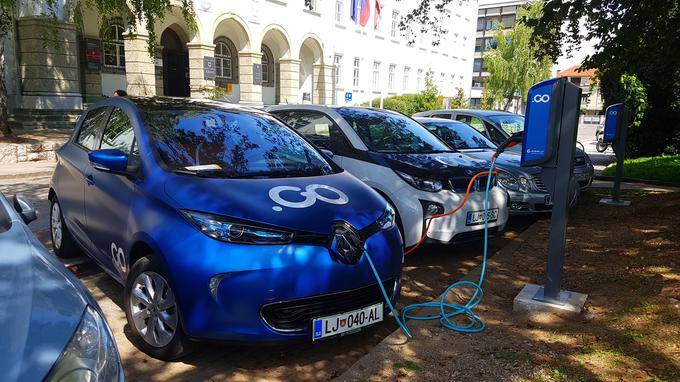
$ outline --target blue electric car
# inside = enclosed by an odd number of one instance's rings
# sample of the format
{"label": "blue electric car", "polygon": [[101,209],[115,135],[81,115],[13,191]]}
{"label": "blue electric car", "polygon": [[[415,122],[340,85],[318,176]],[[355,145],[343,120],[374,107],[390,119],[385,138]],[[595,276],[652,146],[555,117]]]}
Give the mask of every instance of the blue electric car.
{"label": "blue electric car", "polygon": [[334,164],[300,135],[266,113],[253,109],[204,101],[163,98],[110,98],[90,106],[81,117],[72,138],[58,152],[58,163],[50,186],[51,226],[55,254],[67,257],[82,250],[124,286],[124,308],[135,342],[144,352],[159,359],[175,359],[186,353],[196,339],[268,343],[295,340],[317,340],[354,331],[382,320],[387,308],[363,251],[369,252],[392,299],[397,300],[403,256],[402,243],[392,208],[372,189]]}

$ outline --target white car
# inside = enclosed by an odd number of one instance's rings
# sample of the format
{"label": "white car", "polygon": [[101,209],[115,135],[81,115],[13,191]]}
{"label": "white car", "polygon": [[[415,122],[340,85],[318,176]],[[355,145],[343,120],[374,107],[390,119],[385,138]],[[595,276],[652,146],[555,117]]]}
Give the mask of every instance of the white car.
{"label": "white car", "polygon": [[[473,158],[463,153],[452,152],[442,141],[424,127],[409,117],[392,111],[355,107],[335,107],[312,105],[279,105],[266,109],[295,129],[318,147],[324,150],[340,166],[372,187],[394,206],[397,212],[397,220],[406,248],[417,244],[424,233],[426,218],[454,209],[461,203],[470,180],[474,174],[488,169],[488,162]],[[484,227],[484,205],[486,177],[481,177],[476,181],[465,206],[455,214],[433,220],[427,235],[428,241],[441,242],[457,242],[480,238]],[[493,234],[503,230],[508,218],[508,194],[502,187],[496,187],[494,178],[489,195],[489,232]]]}

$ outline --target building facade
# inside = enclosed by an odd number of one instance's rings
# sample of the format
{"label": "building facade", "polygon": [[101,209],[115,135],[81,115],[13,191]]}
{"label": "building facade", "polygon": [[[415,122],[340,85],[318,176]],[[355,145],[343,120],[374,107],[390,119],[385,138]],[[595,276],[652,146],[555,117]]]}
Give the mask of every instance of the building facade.
{"label": "building facade", "polygon": [[74,17],[66,7],[57,11],[59,23],[44,21],[45,9],[35,1],[25,0],[21,5],[14,35],[8,41],[8,50],[14,57],[8,61],[9,92],[13,110],[76,110],[120,88],[132,95],[152,96],[209,97],[256,106],[283,103],[356,104],[378,97],[423,90],[428,71],[443,95],[454,95],[457,88],[469,89],[475,18],[477,7],[477,0],[452,2],[442,22],[448,31],[434,47],[429,33],[402,31],[398,26],[400,18],[417,4],[417,0],[380,0],[380,17],[376,21],[375,0],[368,1],[371,12],[369,23],[363,27],[351,19],[352,0],[315,0],[310,10],[304,0],[194,1],[198,27],[192,29],[186,24],[179,8],[172,8],[156,26],[155,58],[148,51],[148,36],[143,25],[130,26],[121,18],[108,20],[103,26],[94,10],[83,9],[81,24],[72,23]]}
{"label": "building facade", "polygon": [[604,103],[597,80],[593,78],[597,70],[595,69],[582,69],[580,65],[575,65],[563,70],[557,70],[557,77],[565,77],[571,82],[580,87],[582,91],[580,123],[598,125],[604,123],[604,115],[603,113]]}
{"label": "building facade", "polygon": [[515,25],[516,19],[517,8],[529,0],[520,1],[514,0],[497,0],[487,1],[482,0],[479,4],[476,25],[476,34],[474,50],[472,75],[470,93],[470,106],[475,107],[479,106],[482,98],[484,81],[490,75],[484,64],[484,52],[493,47],[494,42],[493,36],[500,25],[505,30],[509,30]]}

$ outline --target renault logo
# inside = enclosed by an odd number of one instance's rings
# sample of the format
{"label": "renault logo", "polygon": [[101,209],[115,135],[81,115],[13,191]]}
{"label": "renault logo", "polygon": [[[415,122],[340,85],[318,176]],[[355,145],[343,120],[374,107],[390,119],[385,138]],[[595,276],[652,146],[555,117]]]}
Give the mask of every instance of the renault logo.
{"label": "renault logo", "polygon": [[363,248],[364,244],[363,240],[357,231],[348,223],[343,222],[334,225],[330,247],[331,250],[338,259],[340,261],[347,264],[355,264],[361,257],[363,253]]}

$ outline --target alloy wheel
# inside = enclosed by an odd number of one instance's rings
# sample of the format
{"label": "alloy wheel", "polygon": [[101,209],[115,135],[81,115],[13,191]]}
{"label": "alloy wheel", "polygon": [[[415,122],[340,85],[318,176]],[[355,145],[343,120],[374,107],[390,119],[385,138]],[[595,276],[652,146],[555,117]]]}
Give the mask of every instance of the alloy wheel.
{"label": "alloy wheel", "polygon": [[178,323],[178,315],[175,297],[168,283],[160,274],[150,271],[145,271],[138,275],[133,284],[129,301],[134,325],[141,337],[150,345],[156,347],[163,347],[169,344],[176,335]]}
{"label": "alloy wheel", "polygon": [[61,216],[60,205],[56,202],[54,202],[51,209],[50,225],[53,244],[56,249],[62,248],[61,247],[63,235]]}

